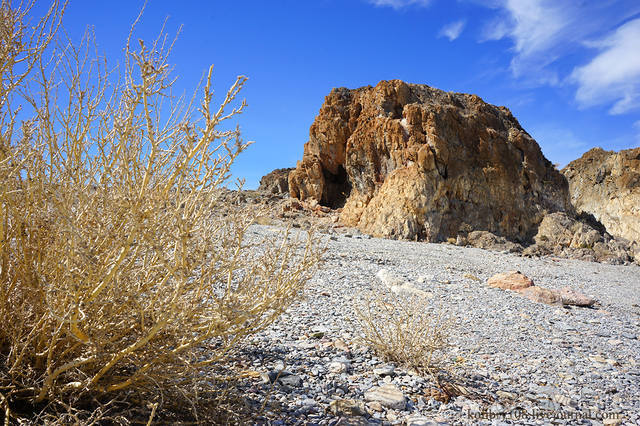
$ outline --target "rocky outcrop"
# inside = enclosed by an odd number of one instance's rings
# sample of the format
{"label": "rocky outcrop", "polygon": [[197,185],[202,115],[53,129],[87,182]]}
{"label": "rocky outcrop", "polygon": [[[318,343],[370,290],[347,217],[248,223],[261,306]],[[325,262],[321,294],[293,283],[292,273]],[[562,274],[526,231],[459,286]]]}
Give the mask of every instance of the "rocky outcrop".
{"label": "rocky outcrop", "polygon": [[538,228],[538,232],[534,238],[535,244],[526,248],[522,253],[527,256],[540,256],[551,255],[584,260],[605,262],[613,264],[622,264],[634,261],[634,247],[625,240],[615,238],[602,229],[598,222],[590,223],[589,218],[580,216],[573,218],[562,212],[557,212],[545,216]]}
{"label": "rocky outcrop", "polygon": [[379,237],[443,241],[476,230],[484,230],[513,241],[529,241],[536,233],[538,225],[546,213],[571,210],[566,180],[543,155],[538,145],[505,107],[490,106],[477,96],[446,92],[423,85],[409,84],[396,80],[380,82],[377,86],[357,89],[334,89],[327,97],[310,130],[310,140],[305,144],[303,158],[289,176],[289,188],[292,197],[315,200],[326,207],[342,207],[340,219],[344,225],[358,227],[361,231]]}
{"label": "rocky outcrop", "polygon": [[260,183],[258,190],[261,191],[272,194],[284,194],[289,192],[288,178],[291,171],[295,169],[291,168],[279,168],[281,169],[276,169],[261,178]]}
{"label": "rocky outcrop", "polygon": [[605,226],[610,234],[640,243],[640,148],[625,150],[619,152],[605,151],[600,148],[595,148],[585,153],[581,158],[570,163],[563,171],[569,182],[571,200],[578,212],[585,212],[592,215]]}

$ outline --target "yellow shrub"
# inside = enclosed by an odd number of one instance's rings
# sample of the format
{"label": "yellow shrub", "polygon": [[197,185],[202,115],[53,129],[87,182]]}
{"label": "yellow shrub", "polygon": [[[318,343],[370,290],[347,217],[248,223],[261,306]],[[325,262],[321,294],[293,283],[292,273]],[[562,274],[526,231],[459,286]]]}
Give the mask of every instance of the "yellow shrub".
{"label": "yellow shrub", "polygon": [[437,311],[431,307],[425,297],[414,293],[407,293],[397,294],[386,288],[380,288],[373,294],[366,296],[362,304],[356,307],[357,318],[362,332],[362,339],[364,344],[372,348],[376,354],[384,360],[393,362],[421,373],[427,373],[436,376],[440,369],[445,368],[445,351],[449,345],[449,337],[450,321],[444,317],[442,311]]}
{"label": "yellow shrub", "polygon": [[57,2],[36,26],[25,24],[28,10],[13,9],[3,0],[0,33],[0,279],[0,386],[4,408],[12,398],[31,398],[34,402],[55,399],[68,393],[103,392],[159,386],[183,386],[198,379],[198,371],[220,361],[244,337],[267,327],[299,296],[320,256],[309,239],[305,245],[285,236],[263,244],[247,243],[245,235],[252,219],[248,213],[230,207],[228,198],[222,197],[222,186],[229,178],[231,164],[247,146],[237,127],[227,125],[246,105],[235,100],[247,78],[239,77],[218,106],[212,108],[212,73],[210,68],[198,110],[170,96],[173,81],[167,59],[173,44],[162,35],[149,46],[140,41],[135,50],[127,41],[122,81],[113,82],[104,60],[91,56],[91,38],[86,36],[81,45],[51,52],[47,49],[63,13]]}

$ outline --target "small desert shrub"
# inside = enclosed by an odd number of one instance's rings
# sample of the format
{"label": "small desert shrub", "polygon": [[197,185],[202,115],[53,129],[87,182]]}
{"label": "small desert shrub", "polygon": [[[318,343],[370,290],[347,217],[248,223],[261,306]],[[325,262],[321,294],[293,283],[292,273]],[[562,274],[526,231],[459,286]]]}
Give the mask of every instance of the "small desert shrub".
{"label": "small desert shrub", "polygon": [[310,236],[305,245],[286,235],[267,241],[247,241],[247,232],[253,218],[232,205],[222,186],[229,180],[231,164],[247,147],[237,127],[227,124],[245,109],[245,103],[235,101],[247,78],[240,76],[214,109],[211,68],[206,78],[199,107],[171,96],[172,78],[167,60],[173,44],[163,35],[149,45],[140,40],[135,48],[127,41],[121,80],[114,81],[105,60],[94,55],[90,36],[77,47],[67,43],[55,49],[51,43],[64,9],[55,1],[47,15],[36,24],[26,21],[30,8],[15,8],[3,0],[0,15],[0,302],[0,403],[8,416],[12,402],[69,401],[81,394],[98,395],[178,388],[186,393],[199,380],[207,380],[207,372],[224,366],[225,356],[244,338],[269,326],[300,294],[320,258]]}
{"label": "small desert shrub", "polygon": [[361,328],[363,343],[373,349],[375,353],[385,361],[393,362],[423,374],[437,375],[438,371],[446,367],[445,363],[450,325],[450,321],[444,316],[442,312],[430,307],[428,301],[421,294],[409,293],[396,294],[386,288],[380,288],[376,293],[365,296],[365,302],[356,308],[357,318]]}

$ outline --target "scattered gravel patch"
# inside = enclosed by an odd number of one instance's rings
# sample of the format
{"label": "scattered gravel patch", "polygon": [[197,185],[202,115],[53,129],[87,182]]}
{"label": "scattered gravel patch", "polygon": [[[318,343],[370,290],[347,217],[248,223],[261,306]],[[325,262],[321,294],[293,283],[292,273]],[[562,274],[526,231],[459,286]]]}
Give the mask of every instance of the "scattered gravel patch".
{"label": "scattered gravel patch", "polygon": [[[294,305],[276,324],[250,340],[243,349],[261,376],[243,383],[243,394],[256,408],[256,423],[337,425],[356,424],[635,424],[640,423],[640,267],[611,265],[557,258],[525,258],[514,254],[448,245],[369,238],[349,229],[348,233],[321,236],[328,246],[323,267],[310,282],[304,300]],[[450,357],[456,360],[455,376],[468,393],[445,402],[437,400],[433,380],[380,361],[371,350],[358,344],[359,331],[354,319],[354,303],[361,302],[364,292],[381,288],[376,275],[383,268],[419,289],[432,294],[424,309],[443,309],[453,320]],[[556,290],[567,286],[597,299],[594,308],[562,307],[535,303],[513,292],[487,287],[486,280],[494,274],[518,269],[538,285]],[[274,227],[255,225],[250,230],[251,237],[260,238],[274,234]],[[381,386],[390,400],[374,397]]]}

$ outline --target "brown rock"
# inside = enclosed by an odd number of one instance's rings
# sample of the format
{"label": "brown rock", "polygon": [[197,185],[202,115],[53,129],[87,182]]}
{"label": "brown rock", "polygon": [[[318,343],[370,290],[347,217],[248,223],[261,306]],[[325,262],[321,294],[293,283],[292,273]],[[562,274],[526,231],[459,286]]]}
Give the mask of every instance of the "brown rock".
{"label": "brown rock", "polygon": [[260,183],[258,190],[261,191],[272,194],[280,194],[289,193],[289,188],[288,181],[289,173],[295,168],[282,168],[280,169],[276,169],[261,178]]}
{"label": "brown rock", "polygon": [[328,207],[344,207],[340,221],[374,236],[435,241],[445,241],[472,230],[484,230],[508,239],[524,241],[531,239],[545,213],[571,210],[566,180],[543,155],[538,145],[522,128],[507,108],[487,104],[475,95],[449,93],[423,85],[409,84],[395,80],[353,90],[335,88],[327,97],[310,130],[310,139],[305,145],[303,158],[289,176],[290,196],[302,199],[314,199]]}
{"label": "brown rock", "polygon": [[509,272],[497,274],[488,279],[488,286],[507,290],[518,290],[530,287],[534,285],[533,281],[518,271],[509,271]]}
{"label": "brown rock", "polygon": [[466,240],[467,244],[474,247],[493,250],[506,250],[510,252],[522,252],[522,246],[516,243],[509,241],[503,237],[500,237],[486,231],[473,231],[468,234]]}
{"label": "brown rock", "polygon": [[565,287],[559,290],[545,288],[534,285],[533,281],[518,271],[511,271],[509,272],[497,274],[488,279],[488,286],[502,289],[515,291],[527,298],[538,303],[572,305],[586,307],[594,305],[596,301],[593,299],[568,287]]}
{"label": "brown rock", "polygon": [[595,304],[596,300],[583,294],[576,291],[568,287],[565,287],[561,289],[556,291],[560,297],[563,305],[573,305],[578,306],[587,307],[591,306]]}
{"label": "brown rock", "polygon": [[531,287],[519,289],[518,293],[531,300],[539,303],[554,304],[562,304],[562,299],[558,292],[543,287],[535,286],[531,286]]}
{"label": "brown rock", "polygon": [[570,163],[563,171],[569,182],[571,201],[579,212],[585,212],[591,214],[604,225],[610,234],[633,241],[640,242],[640,148],[629,149],[618,152],[605,151],[600,148],[594,148],[586,153],[579,159]]}

